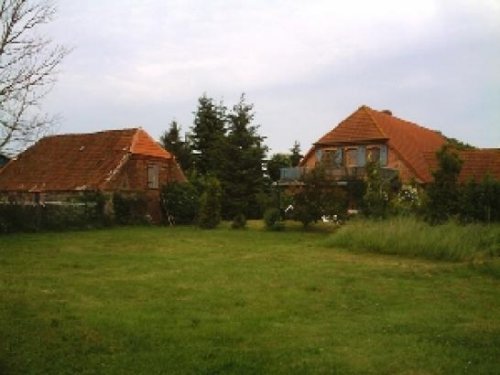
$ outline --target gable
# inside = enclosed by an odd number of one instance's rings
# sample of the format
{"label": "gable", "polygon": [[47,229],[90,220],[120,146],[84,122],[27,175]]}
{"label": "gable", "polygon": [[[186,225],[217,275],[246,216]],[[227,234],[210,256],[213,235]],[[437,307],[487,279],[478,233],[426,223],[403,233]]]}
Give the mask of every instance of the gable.
{"label": "gable", "polygon": [[387,137],[376,124],[366,107],[362,106],[337,126],[318,140],[316,143],[322,145],[332,145],[350,143],[363,142],[375,140],[382,140],[387,139]]}

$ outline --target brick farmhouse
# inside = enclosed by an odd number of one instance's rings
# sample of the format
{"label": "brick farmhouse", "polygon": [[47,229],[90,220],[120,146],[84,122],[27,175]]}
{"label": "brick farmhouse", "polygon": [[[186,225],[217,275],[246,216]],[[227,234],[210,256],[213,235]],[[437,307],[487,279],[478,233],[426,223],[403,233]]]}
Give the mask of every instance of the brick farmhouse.
{"label": "brick farmhouse", "polygon": [[[366,106],[362,106],[315,142],[297,168],[286,168],[281,171],[281,185],[293,185],[304,172],[319,165],[323,166],[328,176],[340,185],[345,184],[353,178],[366,178],[365,166],[368,161],[379,162],[383,176],[391,178],[397,175],[403,184],[414,182],[423,186],[433,181],[432,173],[437,167],[436,152],[449,140],[439,132],[396,117],[388,110],[379,111]],[[459,178],[462,183],[472,179],[479,180],[488,175],[500,180],[500,149],[469,149],[457,151],[463,163]]]}
{"label": "brick farmhouse", "polygon": [[43,138],[5,165],[0,171],[0,201],[15,203],[37,203],[62,202],[74,200],[86,192],[101,192],[110,198],[113,193],[132,194],[142,194],[147,200],[147,211],[154,221],[161,219],[160,194],[160,187],[172,181],[185,181],[185,177],[174,156],[160,146],[143,130],[139,128],[103,131],[97,133],[57,135]]}

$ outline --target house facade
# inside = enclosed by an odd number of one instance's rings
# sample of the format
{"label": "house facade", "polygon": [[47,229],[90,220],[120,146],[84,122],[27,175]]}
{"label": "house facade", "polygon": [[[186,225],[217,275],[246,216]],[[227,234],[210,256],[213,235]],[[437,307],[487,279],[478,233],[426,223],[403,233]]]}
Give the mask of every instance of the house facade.
{"label": "house facade", "polygon": [[155,222],[161,219],[160,194],[160,187],[173,181],[185,181],[185,177],[174,156],[160,146],[143,130],[139,128],[114,130],[86,134],[70,134],[45,137],[14,159],[0,171],[0,200],[17,203],[32,203],[39,204],[71,201],[88,192],[100,192],[110,198],[113,193],[130,194],[140,194],[146,198],[148,213]]}
{"label": "house facade", "polygon": [[440,133],[396,117],[389,111],[378,111],[366,106],[362,106],[318,140],[307,153],[297,169],[283,169],[282,174],[282,182],[290,181],[296,179],[307,170],[321,165],[332,179],[340,183],[348,181],[354,178],[364,178],[366,174],[366,164],[371,161],[379,163],[383,176],[389,179],[397,175],[404,184],[413,181],[422,184],[431,183],[432,177],[429,161],[425,155],[434,153],[447,142],[446,138]]}
{"label": "house facade", "polygon": [[[321,165],[330,179],[340,185],[345,185],[353,179],[364,179],[366,175],[366,164],[371,161],[379,163],[383,179],[390,180],[397,175],[403,184],[415,183],[425,185],[433,181],[432,172],[438,168],[436,152],[450,141],[439,132],[399,118],[387,110],[378,111],[366,106],[362,106],[315,142],[296,168],[285,168],[281,170],[280,185],[295,186],[302,175],[309,170]],[[500,181],[500,149],[478,149],[473,147],[455,151],[463,162],[459,179],[462,183],[471,180],[479,181],[488,175]]]}

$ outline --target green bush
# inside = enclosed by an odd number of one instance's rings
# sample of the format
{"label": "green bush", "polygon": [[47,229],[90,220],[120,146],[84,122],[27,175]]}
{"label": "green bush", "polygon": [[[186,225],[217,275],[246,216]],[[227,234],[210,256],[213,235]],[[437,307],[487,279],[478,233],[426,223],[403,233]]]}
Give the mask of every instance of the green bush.
{"label": "green bush", "polygon": [[48,230],[61,231],[63,230],[102,227],[106,221],[103,210],[105,201],[103,195],[98,193],[92,194],[88,193],[76,202],[67,202],[59,204],[34,205],[20,204],[4,204],[0,205],[0,233],[28,232],[32,232]]}
{"label": "green bush", "polygon": [[500,181],[495,180],[489,176],[486,176],[480,183],[472,180],[460,187],[459,208],[459,219],[462,223],[483,222],[487,223],[500,221]]}
{"label": "green bush", "polygon": [[0,207],[0,231],[3,233],[26,232],[33,232],[41,230],[41,214],[42,206],[14,204],[2,204]]}
{"label": "green bush", "polygon": [[284,228],[284,223],[281,219],[281,214],[279,209],[275,208],[268,208],[264,213],[264,220],[265,226],[268,230],[279,231],[283,230]]}
{"label": "green bush", "polygon": [[124,225],[148,223],[147,210],[147,201],[146,197],[140,194],[125,195],[120,193],[114,193],[112,201],[113,203],[114,218],[116,223]]}
{"label": "green bush", "polygon": [[324,167],[316,167],[311,171],[303,175],[301,179],[303,185],[293,196],[294,204],[293,217],[300,222],[306,227],[313,222],[317,222],[322,216],[331,216],[336,215],[340,218],[344,218],[347,213],[347,208],[348,204],[346,192],[337,186],[334,186],[327,176]]}
{"label": "green bush", "polygon": [[215,177],[209,177],[206,182],[206,187],[200,199],[200,204],[198,222],[199,226],[204,229],[212,229],[218,226],[221,220],[221,195],[222,195],[220,183]]}
{"label": "green bush", "polygon": [[199,199],[200,199],[198,192],[195,186],[188,182],[173,182],[163,186],[161,193],[161,203],[164,216],[170,224],[192,224],[196,219],[198,212]]}
{"label": "green bush", "polygon": [[242,229],[246,227],[246,219],[245,215],[241,214],[237,214],[233,219],[231,226],[232,229]]}

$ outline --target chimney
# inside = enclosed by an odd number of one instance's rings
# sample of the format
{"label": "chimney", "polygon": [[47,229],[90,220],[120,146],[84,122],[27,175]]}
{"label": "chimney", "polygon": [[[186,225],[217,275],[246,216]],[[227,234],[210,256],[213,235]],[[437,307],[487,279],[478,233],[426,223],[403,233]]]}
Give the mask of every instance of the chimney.
{"label": "chimney", "polygon": [[381,112],[390,116],[392,116],[392,111],[387,109],[383,110]]}

